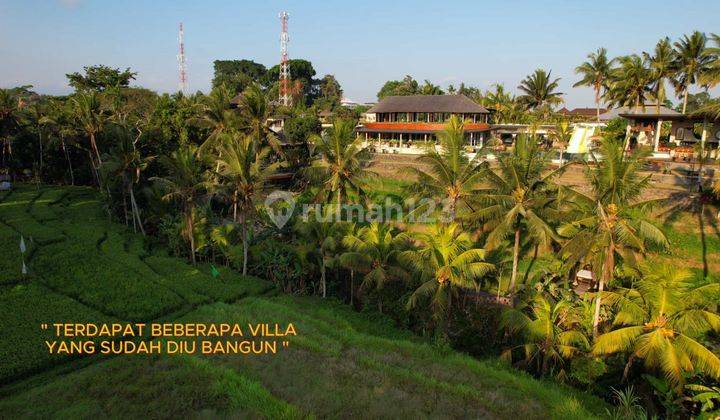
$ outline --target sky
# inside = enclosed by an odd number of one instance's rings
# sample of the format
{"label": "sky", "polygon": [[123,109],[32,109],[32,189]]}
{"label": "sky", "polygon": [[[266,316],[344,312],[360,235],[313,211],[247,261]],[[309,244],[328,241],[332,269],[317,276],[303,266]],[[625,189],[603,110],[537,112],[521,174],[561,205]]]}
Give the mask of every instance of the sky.
{"label": "sky", "polygon": [[691,31],[720,32],[720,1],[644,0],[567,1],[563,0],[523,1],[458,0],[408,1],[374,0],[334,1],[279,1],[269,0],[199,1],[159,0],[148,1],[54,0],[0,0],[0,88],[29,84],[39,93],[60,94],[71,92],[65,74],[81,70],[83,66],[99,64],[131,69],[139,73],[133,84],[164,92],[178,91],[178,23],[184,22],[187,69],[190,91],[209,91],[215,59],[251,59],[270,67],[280,62],[279,11],[289,12],[290,57],[311,60],[319,76],[332,73],[340,82],[346,97],[359,102],[375,101],[377,92],[385,81],[411,75],[421,83],[425,78],[444,87],[462,82],[486,90],[498,82],[515,93],[518,83],[537,68],[549,69],[558,78],[568,108],[594,105],[594,94],[590,88],[571,88],[578,78],[573,69],[585,60],[588,53],[605,46],[611,56],[651,51],[658,39],[667,36],[674,40]]}

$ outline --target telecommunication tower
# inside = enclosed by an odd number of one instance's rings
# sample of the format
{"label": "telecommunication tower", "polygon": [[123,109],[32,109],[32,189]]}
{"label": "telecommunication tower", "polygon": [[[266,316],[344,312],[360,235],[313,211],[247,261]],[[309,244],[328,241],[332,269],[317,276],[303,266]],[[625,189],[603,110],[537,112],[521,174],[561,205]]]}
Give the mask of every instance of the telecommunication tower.
{"label": "telecommunication tower", "polygon": [[182,21],[179,25],[179,34],[178,38],[179,44],[179,53],[177,57],[179,68],[179,89],[184,95],[188,95],[188,84],[186,72],[186,64],[184,46],[184,30]]}
{"label": "telecommunication tower", "polygon": [[278,15],[281,20],[282,29],[280,38],[281,44],[281,60],[279,76],[279,102],[286,106],[291,105],[290,84],[290,75],[289,71],[287,47],[289,42],[289,36],[287,30],[288,13],[283,11]]}

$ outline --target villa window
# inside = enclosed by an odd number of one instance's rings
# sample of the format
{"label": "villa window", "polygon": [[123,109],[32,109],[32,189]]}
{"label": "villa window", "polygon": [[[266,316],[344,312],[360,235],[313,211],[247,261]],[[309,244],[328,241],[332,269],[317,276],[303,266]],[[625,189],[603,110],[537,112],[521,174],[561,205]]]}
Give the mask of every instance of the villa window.
{"label": "villa window", "polygon": [[418,113],[414,114],[416,115],[415,121],[418,122],[426,122],[427,120],[428,114],[426,113]]}

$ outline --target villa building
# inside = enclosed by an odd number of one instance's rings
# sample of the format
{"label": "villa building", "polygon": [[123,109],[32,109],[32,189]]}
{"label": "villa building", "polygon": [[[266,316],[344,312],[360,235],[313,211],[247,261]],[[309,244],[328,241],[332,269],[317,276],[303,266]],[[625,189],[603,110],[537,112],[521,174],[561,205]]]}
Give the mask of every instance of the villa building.
{"label": "villa building", "polygon": [[[594,121],[597,119],[597,115],[598,111],[597,108],[575,108],[571,110],[565,107],[563,107],[557,112],[573,120],[584,121]],[[607,108],[600,108],[599,111],[600,114],[607,112]]]}
{"label": "villa building", "polygon": [[465,121],[464,128],[467,141],[472,146],[481,144],[492,127],[488,124],[490,112],[464,95],[431,95],[391,96],[384,98],[365,113],[365,121],[357,130],[367,141],[394,142],[401,146],[419,142],[435,141],[437,133],[443,130],[445,122],[452,116],[456,116]]}

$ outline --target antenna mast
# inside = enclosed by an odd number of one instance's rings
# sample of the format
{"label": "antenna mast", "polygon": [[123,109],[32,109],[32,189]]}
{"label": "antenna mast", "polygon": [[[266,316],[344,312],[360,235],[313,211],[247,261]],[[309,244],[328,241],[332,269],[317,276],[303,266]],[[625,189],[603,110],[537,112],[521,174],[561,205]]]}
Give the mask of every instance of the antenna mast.
{"label": "antenna mast", "polygon": [[289,42],[289,38],[287,28],[288,13],[283,11],[278,15],[281,20],[282,28],[280,40],[281,42],[281,60],[279,76],[279,102],[288,107],[291,103],[290,86],[290,76],[288,64],[288,58],[287,47]]}
{"label": "antenna mast", "polygon": [[188,85],[186,73],[186,66],[184,46],[184,31],[183,24],[184,23],[180,22],[179,27],[179,34],[178,38],[179,42],[179,53],[177,57],[179,68],[179,89],[184,95],[188,95]]}

